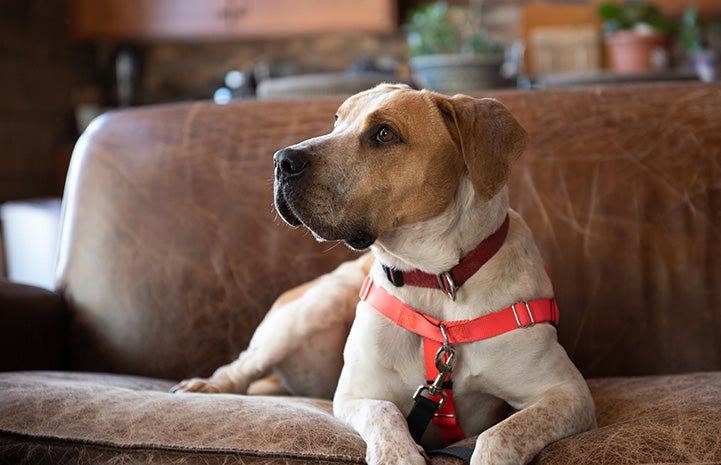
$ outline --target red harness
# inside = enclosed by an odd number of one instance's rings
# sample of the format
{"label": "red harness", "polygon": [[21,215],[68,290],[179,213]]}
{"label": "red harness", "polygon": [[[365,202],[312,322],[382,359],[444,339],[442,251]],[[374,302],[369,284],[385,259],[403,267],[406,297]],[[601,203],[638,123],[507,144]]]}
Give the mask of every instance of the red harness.
{"label": "red harness", "polygon": [[[451,377],[454,349],[452,345],[483,340],[520,328],[525,328],[538,323],[558,323],[558,310],[554,298],[519,302],[509,307],[472,320],[440,321],[407,305],[377,284],[368,275],[360,291],[360,298],[400,326],[422,337],[428,384],[420,386],[413,397],[417,405],[422,403],[419,409],[426,411],[416,416],[421,418],[426,417],[425,421],[411,421],[414,411],[409,417],[409,424],[417,442],[422,434],[431,412],[434,423],[438,426],[445,445],[461,440],[464,436],[459,424],[453,400]],[[389,281],[396,287],[408,285],[442,289],[451,299],[455,300],[457,289],[483,266],[503,245],[509,229],[509,219],[508,214],[498,230],[483,241],[451,270],[439,275],[428,274],[420,271],[400,271],[383,265],[383,269]],[[427,398],[420,395],[426,389],[429,393]],[[424,423],[420,427],[414,423]]]}
{"label": "red harness", "polygon": [[[436,355],[443,344],[458,344],[483,340],[520,328],[526,328],[539,323],[558,323],[559,314],[555,299],[542,299],[517,303],[506,308],[471,320],[440,321],[407,305],[377,284],[368,276],[365,280],[360,293],[360,298],[371,305],[379,312],[400,326],[422,337],[427,378],[429,385],[440,375],[436,363]],[[459,424],[453,400],[450,373],[444,380],[443,395],[429,396],[432,401],[442,404],[433,417],[433,421],[439,428],[444,444],[448,445],[464,438]]]}

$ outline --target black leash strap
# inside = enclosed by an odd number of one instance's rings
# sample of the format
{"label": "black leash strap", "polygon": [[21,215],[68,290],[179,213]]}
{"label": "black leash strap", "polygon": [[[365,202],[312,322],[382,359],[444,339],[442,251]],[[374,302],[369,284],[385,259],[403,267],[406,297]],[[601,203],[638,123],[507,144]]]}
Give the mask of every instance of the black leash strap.
{"label": "black leash strap", "polygon": [[408,426],[412,437],[416,443],[420,443],[423,435],[428,425],[432,420],[435,413],[439,407],[440,404],[424,396],[420,395],[416,397],[414,405],[407,417]]}
{"label": "black leash strap", "polygon": [[[439,406],[439,404],[428,398],[421,395],[416,398],[415,403],[407,418],[410,433],[416,443],[420,443],[422,437]],[[450,446],[440,449],[433,450],[427,452],[429,456],[444,455],[455,457],[470,463],[470,460],[474,449],[469,447],[457,446]]]}
{"label": "black leash strap", "polygon": [[446,455],[458,458],[465,461],[470,463],[471,457],[473,453],[474,449],[469,447],[459,446],[451,446],[444,448],[430,451],[426,452],[431,456],[442,455]]}
{"label": "black leash strap", "polygon": [[[416,443],[420,443],[422,437],[439,406],[439,404],[424,396],[418,396],[412,409],[407,418],[410,433]],[[469,463],[474,449],[473,448],[458,446],[450,446],[440,449],[433,450],[427,452],[429,456],[446,455],[458,458]]]}

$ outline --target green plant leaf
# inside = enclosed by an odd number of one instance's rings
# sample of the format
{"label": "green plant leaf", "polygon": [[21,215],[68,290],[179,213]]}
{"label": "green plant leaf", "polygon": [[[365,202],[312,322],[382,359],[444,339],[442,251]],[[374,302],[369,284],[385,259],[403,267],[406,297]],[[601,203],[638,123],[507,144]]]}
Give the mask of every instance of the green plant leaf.
{"label": "green plant leaf", "polygon": [[489,36],[485,30],[471,30],[468,9],[460,7],[449,7],[447,3],[440,1],[422,6],[410,12],[408,22],[404,25],[407,35],[409,54],[413,56],[439,54],[472,53],[491,53],[496,54],[503,51],[503,45]]}

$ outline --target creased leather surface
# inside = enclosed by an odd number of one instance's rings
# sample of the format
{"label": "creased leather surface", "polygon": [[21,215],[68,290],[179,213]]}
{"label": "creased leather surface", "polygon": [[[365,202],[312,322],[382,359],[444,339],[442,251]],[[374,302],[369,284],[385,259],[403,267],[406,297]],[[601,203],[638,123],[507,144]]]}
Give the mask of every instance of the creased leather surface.
{"label": "creased leather surface", "polygon": [[[172,456],[180,456],[191,451],[197,455],[249,457],[252,463],[262,463],[262,459],[304,463],[323,462],[363,463],[365,445],[357,434],[332,416],[330,401],[280,397],[167,393],[173,382],[145,378],[114,375],[44,372],[17,372],[0,374],[0,462],[12,454],[27,454],[30,463],[33,454],[42,457],[48,454],[75,453],[80,449],[85,453],[93,454],[104,448],[120,453],[145,454],[160,457],[167,451]],[[39,445],[26,450],[28,440]]]}
{"label": "creased leather surface", "polygon": [[612,378],[591,380],[589,384],[596,404],[599,429],[551,444],[537,458],[534,464],[593,464],[598,463],[629,464],[662,463],[691,464],[719,464],[721,460],[721,372],[669,376],[631,378]]}
{"label": "creased leather surface", "polygon": [[514,168],[510,185],[511,203],[530,225],[553,279],[561,316],[559,339],[586,377],[672,373],[721,369],[721,150],[721,84],[658,84],[549,92],[513,93],[498,95],[525,126],[530,136],[529,146]]}
{"label": "creased leather surface", "polygon": [[[147,108],[111,114],[94,125],[76,149],[69,178],[61,251],[61,289],[68,299],[73,319],[72,361],[78,369],[132,373],[176,379],[209,373],[245,347],[253,330],[277,294],[326,270],[351,255],[343,245],[317,244],[308,233],[284,226],[272,209],[272,153],[277,149],[330,130],[339,98],[313,100],[245,102],[224,106],[202,103]],[[561,313],[560,340],[585,376],[633,375],[721,369],[721,241],[721,84],[640,84],[636,85],[535,92],[504,91],[493,94],[509,107],[531,135],[528,149],[514,167],[510,184],[511,202],[531,226],[554,282]]]}
{"label": "creased leather surface", "polygon": [[[278,293],[317,275],[351,255],[344,247],[316,243],[308,233],[283,226],[272,210],[272,153],[279,148],[330,130],[339,99],[240,103],[224,106],[196,103],[122,111],[103,118],[90,129],[74,154],[65,202],[60,268],[60,291],[67,301],[71,318],[71,361],[75,369],[130,373],[172,379],[208,374],[244,348],[258,322]],[[548,91],[494,93],[524,124],[532,140],[514,170],[510,183],[511,203],[529,223],[549,267],[561,312],[559,339],[586,377],[619,376],[721,370],[721,84],[665,84]],[[191,463],[199,457],[154,447],[165,441],[200,449],[201,463],[223,463],[229,456],[224,444],[254,444],[241,454],[241,463],[325,463],[337,457],[271,458],[257,454],[314,450],[319,436],[325,450],[356,461],[363,456],[362,442],[329,415],[327,402],[208,396],[175,397],[164,393],[170,382],[47,373],[2,375],[0,389],[0,457],[26,457],[35,451],[46,463],[84,461]],[[592,380],[601,429],[555,443],[540,455],[537,463],[718,463],[719,375],[715,373],[672,377]],[[267,418],[282,419],[282,427],[250,427]],[[45,439],[44,434],[61,435],[66,439]],[[316,430],[318,424],[328,425],[328,432]]]}
{"label": "creased leather surface", "polygon": [[316,243],[305,230],[293,230],[276,217],[272,202],[273,154],[277,149],[331,129],[338,101],[321,99],[312,103],[246,102],[224,106],[204,103],[157,107],[110,114],[94,124],[80,142],[74,154],[66,194],[60,265],[60,286],[69,303],[72,319],[72,363],[76,369],[138,374],[174,379],[211,374],[216,367],[228,362],[246,347],[253,330],[279,293],[311,279],[353,255],[343,246]]}
{"label": "creased leather surface", "polygon": [[[253,397],[229,395],[173,395],[166,392],[172,383],[167,381],[116,375],[35,372],[0,374],[0,462],[27,463],[88,463],[108,461],[115,463],[222,463],[227,461],[244,463],[363,463],[364,443],[355,433],[332,417],[329,401],[279,397]],[[537,457],[533,464],[617,464],[650,463],[702,464],[721,463],[721,436],[718,431],[721,420],[721,372],[669,376],[593,379],[589,381],[596,405],[599,429],[553,443]],[[447,457],[434,457],[433,465],[463,463]],[[470,438],[465,444],[472,446],[475,438]]]}

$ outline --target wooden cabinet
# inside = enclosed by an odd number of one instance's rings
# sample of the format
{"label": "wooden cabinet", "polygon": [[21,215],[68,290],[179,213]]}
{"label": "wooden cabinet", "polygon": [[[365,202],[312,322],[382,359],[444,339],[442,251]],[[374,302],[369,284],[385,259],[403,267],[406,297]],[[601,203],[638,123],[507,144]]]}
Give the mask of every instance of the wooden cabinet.
{"label": "wooden cabinet", "polygon": [[[654,4],[660,8],[663,14],[667,15],[672,18],[680,18],[684,11],[689,5],[694,4],[698,7],[699,11],[702,16],[716,17],[721,14],[721,0],[649,0]],[[597,5],[605,2],[609,0],[592,0],[592,4]],[[610,0],[620,4],[621,0]]]}
{"label": "wooden cabinet", "polygon": [[654,0],[653,2],[661,9],[663,13],[672,17],[679,18],[688,7],[692,4],[696,4],[701,15],[712,16],[718,16],[721,12],[721,1],[717,0]]}
{"label": "wooden cabinet", "polygon": [[324,32],[365,31],[387,32],[397,28],[397,0],[163,0],[71,0],[71,28],[73,37],[79,40],[106,39],[139,40],[202,39],[226,39],[250,37],[277,37]]}

